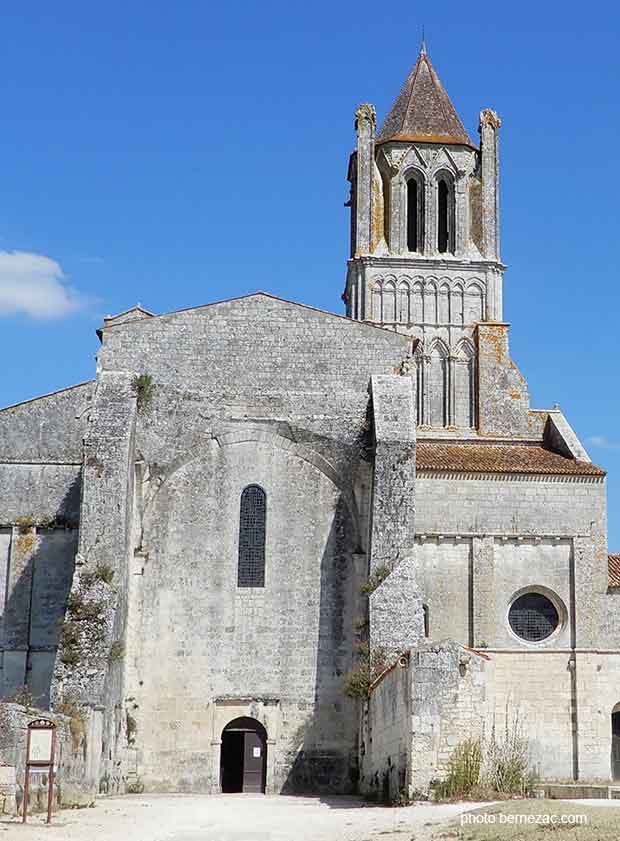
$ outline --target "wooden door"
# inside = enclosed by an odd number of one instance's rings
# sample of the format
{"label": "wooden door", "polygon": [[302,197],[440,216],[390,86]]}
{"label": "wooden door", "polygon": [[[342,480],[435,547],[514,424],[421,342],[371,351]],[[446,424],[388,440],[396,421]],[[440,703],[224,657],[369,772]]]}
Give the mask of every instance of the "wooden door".
{"label": "wooden door", "polygon": [[612,753],[611,757],[612,773],[612,780],[616,781],[620,780],[620,711],[612,712]]}
{"label": "wooden door", "polygon": [[263,793],[265,789],[265,778],[266,758],[265,753],[266,747],[264,741],[258,733],[254,732],[245,732],[244,747],[243,780],[243,792],[252,793]]}

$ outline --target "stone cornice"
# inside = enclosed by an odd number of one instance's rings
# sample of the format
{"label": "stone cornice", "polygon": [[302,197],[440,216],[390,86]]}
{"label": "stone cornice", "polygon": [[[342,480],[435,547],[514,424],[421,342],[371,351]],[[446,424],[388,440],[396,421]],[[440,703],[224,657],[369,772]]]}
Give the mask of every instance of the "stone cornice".
{"label": "stone cornice", "polygon": [[83,465],[83,461],[64,461],[42,460],[38,461],[30,460],[8,460],[4,459],[0,461],[0,465],[23,466],[29,467],[34,466],[63,466],[80,467]]}
{"label": "stone cornice", "polygon": [[562,534],[558,533],[508,533],[504,531],[471,531],[463,530],[455,531],[443,530],[439,531],[429,530],[420,530],[415,537],[416,544],[428,541],[455,540],[470,540],[476,538],[490,537],[502,542],[534,543],[549,542],[558,543],[571,541],[577,538],[588,538],[592,535],[588,533],[571,532]]}
{"label": "stone cornice", "polygon": [[447,270],[470,269],[482,271],[494,270],[502,272],[506,270],[507,266],[501,262],[481,259],[474,259],[470,260],[459,258],[447,259],[432,257],[412,257],[401,255],[361,255],[349,259],[348,265],[360,264],[370,267],[386,267],[407,268],[413,270]]}

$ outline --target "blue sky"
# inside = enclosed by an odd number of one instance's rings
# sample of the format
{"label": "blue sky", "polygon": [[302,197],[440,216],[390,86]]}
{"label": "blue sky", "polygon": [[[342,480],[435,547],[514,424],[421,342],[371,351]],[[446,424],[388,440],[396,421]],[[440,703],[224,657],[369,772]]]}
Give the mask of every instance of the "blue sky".
{"label": "blue sky", "polygon": [[[389,4],[282,0],[231,3],[109,1],[105,4],[24,2],[3,8],[0,217],[0,252],[24,252],[20,258],[0,256],[0,345],[4,360],[0,404],[5,405],[94,376],[95,330],[104,316],[140,302],[157,313],[262,289],[339,313],[348,240],[346,165],[354,141],[353,114],[359,101],[372,101],[382,119],[415,60],[424,22],[431,59],[474,139],[479,109],[493,106],[501,115],[502,251],[506,263],[505,318],[512,323],[511,354],[529,381],[533,407],[561,406],[596,462],[609,469],[610,548],[620,551],[620,444],[617,317],[618,169],[618,6],[611,3],[496,3]],[[27,297],[33,281],[41,294]]]}

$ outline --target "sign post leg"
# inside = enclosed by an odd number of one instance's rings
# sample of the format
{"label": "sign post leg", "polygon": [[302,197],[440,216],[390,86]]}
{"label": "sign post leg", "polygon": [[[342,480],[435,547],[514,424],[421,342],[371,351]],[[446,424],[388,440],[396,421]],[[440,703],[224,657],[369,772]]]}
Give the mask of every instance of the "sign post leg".
{"label": "sign post leg", "polygon": [[23,793],[23,813],[22,822],[25,823],[27,822],[27,811],[28,807],[29,787],[29,774],[30,770],[27,764],[25,774],[25,779]]}
{"label": "sign post leg", "polygon": [[52,813],[53,789],[54,783],[54,768],[52,764],[49,769],[48,782],[48,798],[47,819],[47,823],[50,824],[51,823]]}
{"label": "sign post leg", "polygon": [[47,823],[51,823],[52,813],[53,791],[55,776],[55,768],[54,764],[57,734],[56,733],[56,727],[52,731],[50,763],[48,782],[48,800]]}

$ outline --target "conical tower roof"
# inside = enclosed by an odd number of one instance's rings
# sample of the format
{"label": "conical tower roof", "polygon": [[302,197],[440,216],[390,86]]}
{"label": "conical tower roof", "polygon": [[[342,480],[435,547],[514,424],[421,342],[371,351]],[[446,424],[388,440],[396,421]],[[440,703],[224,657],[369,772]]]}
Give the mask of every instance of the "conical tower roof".
{"label": "conical tower roof", "polygon": [[377,142],[396,141],[415,141],[473,145],[423,46],[417,62],[404,84],[399,95],[387,116],[377,137]]}

